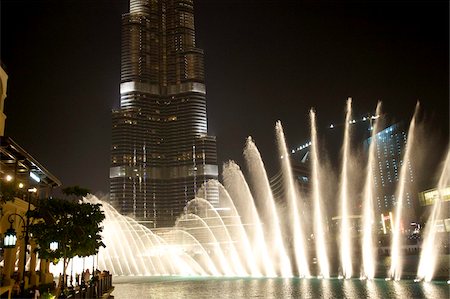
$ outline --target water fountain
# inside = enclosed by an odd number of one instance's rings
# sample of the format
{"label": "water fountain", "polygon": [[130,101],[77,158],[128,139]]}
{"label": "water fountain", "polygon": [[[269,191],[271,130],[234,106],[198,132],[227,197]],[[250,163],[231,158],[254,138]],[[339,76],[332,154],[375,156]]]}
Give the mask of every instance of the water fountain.
{"label": "water fountain", "polygon": [[312,188],[313,206],[314,213],[313,228],[314,236],[316,241],[315,246],[317,259],[319,266],[319,271],[318,275],[325,278],[330,278],[330,270],[326,242],[325,238],[324,219],[326,219],[323,214],[322,207],[323,204],[321,194],[321,179],[319,167],[318,143],[315,113],[312,109],[310,112],[311,126],[311,138],[312,142],[311,155]]}
{"label": "water fountain", "polygon": [[[310,110],[311,130],[311,147],[310,151],[311,173],[311,227],[306,227],[302,214],[301,196],[295,186],[283,129],[280,121],[276,125],[276,133],[280,154],[286,198],[287,215],[283,214],[272,193],[263,161],[254,141],[250,137],[247,141],[244,154],[248,167],[249,177],[245,177],[239,166],[231,161],[223,166],[223,185],[216,181],[207,182],[203,188],[210,188],[212,183],[219,191],[219,206],[214,206],[206,199],[199,197],[191,199],[173,227],[150,230],[129,217],[119,214],[110,204],[101,201],[106,217],[103,234],[106,247],[101,249],[97,257],[96,267],[108,269],[115,275],[169,276],[173,275],[241,277],[294,277],[307,278],[314,277],[327,279],[339,271],[331,266],[331,253],[339,251],[340,265],[342,277],[348,279],[358,275],[362,279],[374,280],[376,273],[376,245],[374,205],[375,191],[372,174],[375,156],[376,134],[380,128],[376,119],[381,113],[381,103],[377,104],[376,115],[372,117],[372,142],[369,147],[364,173],[361,234],[359,242],[350,227],[350,208],[354,203],[350,191],[351,185],[347,162],[351,158],[350,143],[351,99],[347,103],[343,155],[338,197],[340,201],[340,232],[336,249],[326,232],[327,215],[323,184],[327,177],[321,170],[322,165],[314,110]],[[408,134],[409,138],[400,171],[400,182],[397,188],[398,201],[393,219],[390,269],[387,277],[398,281],[402,276],[402,247],[400,222],[405,194],[405,174],[411,162],[411,150],[416,121],[414,116]],[[418,279],[429,281],[433,278],[437,252],[433,245],[436,238],[435,222],[440,210],[440,203],[438,199],[430,216],[417,275]],[[438,190],[444,189],[450,182],[450,153],[443,164]],[[359,258],[361,262],[361,272],[356,275],[351,265]],[[360,257],[352,253],[353,244],[361,243]],[[81,259],[77,259],[74,268],[75,273],[81,272]],[[314,236],[308,240],[306,232],[310,228]],[[91,202],[101,202],[92,196],[86,199]],[[199,189],[198,195],[207,193]],[[315,260],[318,267],[313,266]]]}
{"label": "water fountain", "polygon": [[352,121],[351,116],[351,99],[349,98],[347,102],[347,110],[345,120],[344,142],[343,147],[342,167],[340,189],[341,216],[340,245],[340,257],[343,277],[347,278],[347,279],[352,277],[352,253],[351,236],[349,220],[349,201],[350,201],[348,189],[349,189],[348,168],[350,152],[350,125]]}
{"label": "water fountain", "polygon": [[[375,255],[374,248],[375,244],[374,239],[374,224],[376,226],[374,214],[374,198],[375,188],[372,175],[366,175],[364,187],[363,220],[362,252],[362,256],[363,266],[361,274],[361,278],[366,279],[373,279],[375,276]],[[373,165],[376,159],[375,155],[376,155],[375,149],[376,143],[372,142],[369,147],[368,160],[366,174],[374,173]],[[376,133],[379,129],[378,122],[376,121],[372,128],[371,140],[375,140]],[[378,102],[375,115],[381,115],[381,103]]]}
{"label": "water fountain", "polygon": [[426,230],[424,234],[424,238],[417,275],[417,280],[424,280],[428,282],[432,280],[435,269],[437,258],[439,254],[439,247],[435,245],[439,242],[439,236],[437,232],[437,220],[440,215],[442,195],[444,189],[450,185],[450,153],[449,151],[443,165],[437,189],[438,195],[434,204],[430,217],[426,226]]}
{"label": "water fountain", "polygon": [[408,131],[408,138],[403,159],[403,163],[400,172],[400,178],[396,196],[397,200],[394,218],[394,224],[391,245],[391,264],[388,275],[388,278],[400,280],[402,272],[402,260],[403,256],[402,254],[401,223],[405,193],[406,177],[411,158],[411,151],[413,143],[415,131],[415,122],[417,113],[419,109],[419,103],[417,103],[414,115]]}

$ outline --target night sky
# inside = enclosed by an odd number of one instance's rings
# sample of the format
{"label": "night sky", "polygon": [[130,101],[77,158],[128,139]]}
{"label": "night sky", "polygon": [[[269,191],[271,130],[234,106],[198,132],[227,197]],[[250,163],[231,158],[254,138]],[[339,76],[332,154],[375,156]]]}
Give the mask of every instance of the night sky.
{"label": "night sky", "polygon": [[[393,121],[410,121],[416,101],[420,100],[428,123],[443,145],[448,142],[449,110],[449,1],[368,1],[196,0],[195,5],[197,47],[205,49],[209,132],[217,137],[219,164],[231,158],[242,165],[242,152],[247,135],[253,136],[271,173],[276,169],[275,120],[282,120],[290,147],[294,147],[309,139],[308,110],[316,107],[321,128],[343,121],[346,98],[352,96],[356,116],[374,111],[377,100],[383,101],[385,111]],[[6,132],[66,185],[82,185],[97,193],[108,193],[111,126],[111,109],[119,106],[121,14],[128,11],[128,1],[124,0],[29,0],[1,0],[1,60],[6,66],[9,77],[5,112],[7,116]],[[339,151],[339,146],[335,146],[329,151]]]}

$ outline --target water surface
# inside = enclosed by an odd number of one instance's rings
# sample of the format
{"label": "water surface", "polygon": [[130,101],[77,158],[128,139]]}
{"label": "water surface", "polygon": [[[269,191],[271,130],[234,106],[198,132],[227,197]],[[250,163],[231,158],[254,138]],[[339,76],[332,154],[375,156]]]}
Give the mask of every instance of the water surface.
{"label": "water surface", "polygon": [[328,279],[322,280],[318,279],[250,278],[223,278],[173,277],[114,277],[113,282],[115,289],[113,294],[116,299],[140,298],[310,298],[314,299],[319,298],[373,298],[377,299],[396,298],[428,298],[432,299],[449,298],[449,285],[445,282],[417,283],[409,280],[399,281],[386,281],[378,278],[372,281],[362,281],[358,279],[343,280],[335,279]]}

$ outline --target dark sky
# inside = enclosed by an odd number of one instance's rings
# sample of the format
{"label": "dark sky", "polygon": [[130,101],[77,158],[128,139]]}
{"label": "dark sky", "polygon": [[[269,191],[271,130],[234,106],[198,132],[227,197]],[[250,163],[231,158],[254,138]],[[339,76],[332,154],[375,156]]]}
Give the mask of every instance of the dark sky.
{"label": "dark sky", "polygon": [[[308,109],[315,106],[322,128],[332,122],[343,122],[346,97],[353,97],[355,115],[374,111],[377,100],[382,100],[386,111],[392,119],[410,121],[416,101],[420,100],[432,129],[447,143],[448,137],[449,115],[449,1],[365,1],[199,0],[195,3],[197,45],[205,50],[209,130],[218,140],[219,163],[231,159],[242,162],[242,152],[246,137],[252,134],[270,170],[275,168],[276,158],[274,127],[276,119],[282,120],[289,144],[294,147],[308,139]],[[81,184],[95,192],[108,192],[111,121],[111,109],[119,105],[120,53],[120,28],[121,14],[127,11],[128,0],[1,0],[1,60],[6,65],[9,76],[8,96],[5,103],[7,117],[6,132],[67,185]]]}

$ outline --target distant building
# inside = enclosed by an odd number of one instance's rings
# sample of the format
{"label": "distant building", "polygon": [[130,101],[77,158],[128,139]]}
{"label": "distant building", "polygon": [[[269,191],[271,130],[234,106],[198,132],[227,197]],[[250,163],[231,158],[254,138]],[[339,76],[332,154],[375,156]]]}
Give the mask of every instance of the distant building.
{"label": "distant building", "polygon": [[441,203],[440,212],[437,216],[437,221],[436,223],[438,232],[450,232],[450,185],[439,192],[436,188],[424,191],[419,193],[419,201],[420,205],[426,209],[425,215],[424,219],[428,219],[434,204],[439,195],[441,196]]}
{"label": "distant building", "polygon": [[[394,212],[397,201],[397,192],[400,180],[400,172],[404,162],[403,157],[407,142],[407,133],[401,124],[394,124],[377,133],[374,138],[376,139],[376,157],[373,165],[373,171],[374,183],[376,190],[376,196],[375,205],[378,216],[382,213],[387,216],[390,212]],[[406,166],[405,193],[403,201],[404,205],[404,215],[412,219],[415,215],[414,208],[414,204],[416,192],[414,189],[414,171],[409,160]],[[372,141],[372,137],[365,140],[365,146],[367,150]]]}
{"label": "distant building", "polygon": [[[217,179],[218,173],[215,137],[207,134],[206,92],[204,73],[203,50],[196,47],[195,36],[193,0],[170,0],[152,1],[130,0],[130,12],[122,15],[122,36],[120,102],[120,108],[112,112],[112,138],[110,180],[110,201],[122,214],[131,216],[150,227],[164,227],[173,225],[188,201],[193,199],[201,185],[209,179]],[[218,189],[206,189],[206,193],[198,196],[208,199],[215,205],[218,201]]]}

